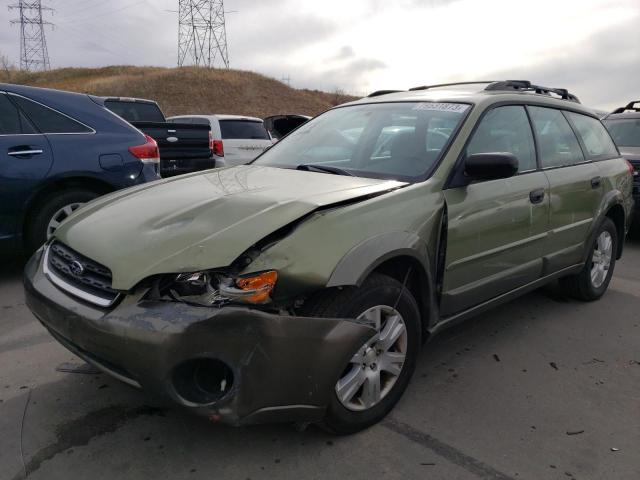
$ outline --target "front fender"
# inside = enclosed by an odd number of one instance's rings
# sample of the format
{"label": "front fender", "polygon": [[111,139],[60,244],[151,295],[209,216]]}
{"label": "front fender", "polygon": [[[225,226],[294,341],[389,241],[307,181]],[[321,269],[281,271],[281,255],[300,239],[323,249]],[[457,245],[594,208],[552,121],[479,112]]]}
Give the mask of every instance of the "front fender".
{"label": "front fender", "polygon": [[413,232],[390,232],[378,235],[368,239],[352,248],[340,261],[336,266],[327,283],[327,287],[354,285],[359,286],[369,274],[385,261],[395,257],[408,256],[418,261],[422,266],[425,273],[431,278],[430,271],[429,251],[425,242]]}

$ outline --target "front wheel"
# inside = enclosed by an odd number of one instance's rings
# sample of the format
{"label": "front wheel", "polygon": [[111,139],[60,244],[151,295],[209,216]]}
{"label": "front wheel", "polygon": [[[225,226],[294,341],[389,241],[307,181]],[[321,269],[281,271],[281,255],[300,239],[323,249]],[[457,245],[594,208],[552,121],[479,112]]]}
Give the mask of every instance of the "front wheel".
{"label": "front wheel", "polygon": [[86,203],[100,196],[93,191],[82,189],[71,189],[60,192],[53,193],[47,197],[37,206],[35,211],[30,220],[27,233],[26,243],[26,247],[29,252],[33,252],[50,238],[61,223],[75,211]]}
{"label": "front wheel", "polygon": [[334,433],[343,434],[353,433],[377,423],[395,406],[406,388],[413,371],[420,344],[420,314],[416,301],[408,290],[397,280],[381,274],[373,274],[359,287],[327,291],[310,300],[305,309],[305,315],[338,318],[354,318],[375,328],[376,332],[371,338],[357,349],[336,380],[323,426]]}
{"label": "front wheel", "polygon": [[579,274],[566,277],[560,280],[560,285],[570,296],[583,301],[591,301],[599,299],[606,292],[614,271],[618,246],[618,238],[616,226],[609,218],[605,218],[596,232],[595,236],[591,243],[587,261]]}

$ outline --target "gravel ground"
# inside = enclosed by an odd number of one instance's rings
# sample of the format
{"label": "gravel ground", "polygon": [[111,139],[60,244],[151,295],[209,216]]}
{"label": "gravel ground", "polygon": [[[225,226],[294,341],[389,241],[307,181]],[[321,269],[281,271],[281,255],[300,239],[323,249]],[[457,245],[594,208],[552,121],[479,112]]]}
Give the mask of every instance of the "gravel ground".
{"label": "gravel ground", "polygon": [[142,478],[184,479],[341,478],[517,479],[640,479],[640,242],[629,243],[608,292],[602,300],[588,305],[565,298],[552,285],[476,318],[441,335],[422,350],[414,378],[399,405],[383,423],[351,437],[333,437],[312,426],[302,433],[287,425],[257,426],[237,429],[215,425],[174,408],[154,403],[142,394],[104,375],[66,374],[54,370],[60,363],[80,361],[53,340],[25,308],[20,277],[22,265],[18,260],[0,260],[0,479],[21,479],[25,468],[30,478],[48,480]]}

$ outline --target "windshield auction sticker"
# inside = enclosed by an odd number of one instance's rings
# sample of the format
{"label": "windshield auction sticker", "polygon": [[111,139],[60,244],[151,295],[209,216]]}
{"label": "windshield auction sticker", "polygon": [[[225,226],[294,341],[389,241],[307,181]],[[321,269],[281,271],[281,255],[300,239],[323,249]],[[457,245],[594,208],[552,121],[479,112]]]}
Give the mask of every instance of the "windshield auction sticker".
{"label": "windshield auction sticker", "polygon": [[465,112],[469,108],[469,104],[453,103],[446,103],[424,102],[419,102],[412,110],[422,110],[441,111],[445,111],[459,113]]}

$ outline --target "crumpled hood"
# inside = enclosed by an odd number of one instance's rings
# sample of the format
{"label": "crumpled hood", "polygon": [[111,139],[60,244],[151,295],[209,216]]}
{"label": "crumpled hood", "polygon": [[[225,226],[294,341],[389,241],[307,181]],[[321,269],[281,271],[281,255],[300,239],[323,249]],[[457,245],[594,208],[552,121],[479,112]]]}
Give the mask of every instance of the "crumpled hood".
{"label": "crumpled hood", "polygon": [[252,245],[276,230],[321,207],[398,188],[406,184],[401,182],[326,174],[259,166],[245,165],[178,177],[114,193],[95,201],[78,211],[56,231],[55,237],[80,253],[110,268],[113,275],[113,289],[127,290],[143,279],[153,274],[186,272],[229,265]]}

